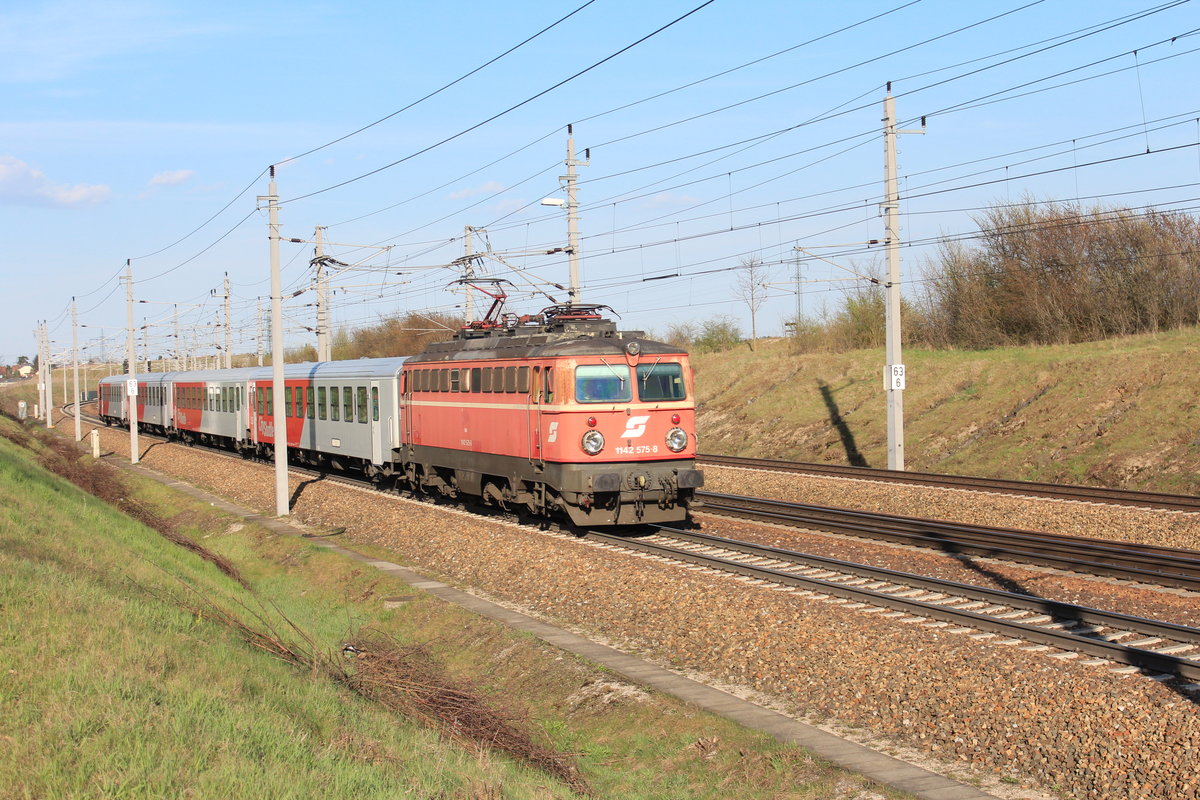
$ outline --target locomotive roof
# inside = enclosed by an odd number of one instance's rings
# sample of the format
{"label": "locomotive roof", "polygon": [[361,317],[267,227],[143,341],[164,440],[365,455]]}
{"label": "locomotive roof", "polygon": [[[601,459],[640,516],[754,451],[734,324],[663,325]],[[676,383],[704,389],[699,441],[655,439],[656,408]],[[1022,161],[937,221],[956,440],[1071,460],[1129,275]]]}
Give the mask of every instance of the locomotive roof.
{"label": "locomotive roof", "polygon": [[[324,362],[304,362],[284,365],[284,377],[288,380],[307,378],[332,379],[382,378],[396,376],[407,358],[403,357],[371,358]],[[161,373],[137,373],[138,382],[156,383],[163,382],[201,382],[271,380],[273,376],[273,368],[269,366],[257,367],[243,368],[169,372]],[[102,378],[101,384],[124,382],[127,378],[126,373]]]}
{"label": "locomotive roof", "polygon": [[555,321],[549,324],[521,324],[484,330],[464,329],[456,339],[429,344],[424,352],[408,359],[408,363],[495,359],[517,359],[593,355],[623,355],[629,342],[638,342],[641,354],[652,355],[681,354],[683,350],[677,346],[648,339],[643,331],[619,331],[610,319],[588,319],[587,320]]}

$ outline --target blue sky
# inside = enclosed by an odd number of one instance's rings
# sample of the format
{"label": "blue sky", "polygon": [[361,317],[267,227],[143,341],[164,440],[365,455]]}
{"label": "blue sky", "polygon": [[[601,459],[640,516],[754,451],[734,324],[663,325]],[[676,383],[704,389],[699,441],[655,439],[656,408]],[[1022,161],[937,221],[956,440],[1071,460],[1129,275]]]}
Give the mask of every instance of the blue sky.
{"label": "blue sky", "polygon": [[[797,307],[792,248],[799,245],[834,261],[804,260],[801,303],[807,316],[835,309],[842,292],[883,266],[883,253],[861,243],[882,237],[882,99],[890,79],[905,128],[928,114],[926,135],[901,137],[905,291],[919,292],[922,261],[935,254],[937,236],[971,233],[973,208],[1025,198],[1188,210],[1200,195],[1200,94],[1196,83],[1200,19],[1193,2],[953,2],[949,0],[826,3],[717,1],[581,76],[439,147],[414,155],[532,97],[693,10],[703,0],[595,0],[556,27],[440,94],[342,141],[293,159],[374,122],[458,78],[583,5],[585,1],[496,3],[126,2],[7,3],[1,11],[0,228],[7,313],[0,317],[0,361],[35,353],[32,330],[46,318],[58,352],[70,346],[69,304],[76,295],[88,353],[123,348],[124,294],[115,277],[133,258],[138,327],[145,324],[150,356],[173,354],[173,304],[178,304],[186,341],[211,354],[223,275],[232,281],[236,352],[255,351],[256,304],[270,293],[266,213],[255,210],[269,164],[277,164],[283,236],[311,240],[315,226],[328,226],[331,256],[367,266],[335,280],[334,323],[352,328],[398,312],[462,312],[463,297],[447,290],[465,226],[486,227],[492,248],[539,281],[566,284],[565,257],[520,255],[565,244],[565,215],[537,201],[559,196],[568,122],[592,159],[580,173],[583,300],[613,305],[627,327],[663,331],[671,324],[728,314],[749,332],[748,311],[735,292],[740,259],[758,257],[768,270],[772,296],[759,314],[759,334],[778,334]],[[310,290],[287,301],[287,344],[312,342],[313,296]],[[311,244],[283,244],[284,277],[289,294],[309,286]],[[509,304],[518,313],[535,311],[550,301],[521,292]],[[522,281],[497,261],[490,274]]]}

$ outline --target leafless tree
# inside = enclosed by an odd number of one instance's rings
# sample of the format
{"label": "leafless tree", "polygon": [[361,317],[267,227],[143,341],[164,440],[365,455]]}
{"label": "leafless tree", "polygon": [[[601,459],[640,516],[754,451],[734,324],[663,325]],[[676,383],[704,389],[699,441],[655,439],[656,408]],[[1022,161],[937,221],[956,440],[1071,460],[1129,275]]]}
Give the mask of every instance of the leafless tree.
{"label": "leafless tree", "polygon": [[750,349],[754,350],[757,337],[756,316],[758,311],[766,301],[768,272],[760,260],[755,257],[744,257],[741,261],[735,291],[736,296],[746,304],[750,312],[751,330],[751,336],[749,342]]}

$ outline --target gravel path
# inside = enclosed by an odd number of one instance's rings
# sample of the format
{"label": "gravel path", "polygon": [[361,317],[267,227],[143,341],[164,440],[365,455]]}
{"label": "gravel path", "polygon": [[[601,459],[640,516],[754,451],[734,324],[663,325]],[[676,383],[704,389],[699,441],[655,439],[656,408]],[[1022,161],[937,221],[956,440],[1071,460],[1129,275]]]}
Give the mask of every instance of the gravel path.
{"label": "gravel path", "polygon": [[[1148,678],[1060,661],[1020,647],[977,640],[918,623],[903,625],[826,602],[750,587],[734,577],[715,576],[468,514],[293,477],[294,515],[308,524],[345,527],[345,539],[387,546],[403,561],[672,666],[764,693],[801,718],[863,730],[915,748],[930,756],[1036,782],[1078,799],[1125,797],[1200,800],[1200,714],[1191,697]],[[1045,528],[1098,536],[1089,506],[1057,504],[956,492],[948,499],[936,492],[840,483],[826,499],[782,495],[787,499],[869,508],[913,492],[908,509],[888,505],[879,510],[988,523],[1000,515],[1009,527]],[[175,445],[157,444],[147,449],[142,462],[254,508],[274,508],[271,467],[225,459]],[[1196,541],[1197,522],[1175,514],[1105,510],[1127,536],[1166,535]],[[708,475],[713,490],[767,495],[769,480],[755,476],[750,490],[714,469]],[[128,437],[105,430],[104,448],[125,455]],[[1043,590],[1071,579],[1037,573]],[[915,551],[904,549],[900,558],[916,572]],[[1075,580],[1106,596],[1107,585]],[[1033,505],[1058,506],[1037,512]]]}

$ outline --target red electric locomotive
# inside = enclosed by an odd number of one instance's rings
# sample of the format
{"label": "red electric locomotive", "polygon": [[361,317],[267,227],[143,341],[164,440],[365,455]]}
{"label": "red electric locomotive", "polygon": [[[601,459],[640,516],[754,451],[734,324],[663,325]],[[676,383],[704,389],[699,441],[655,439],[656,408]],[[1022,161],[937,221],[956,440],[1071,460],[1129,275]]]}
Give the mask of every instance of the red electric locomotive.
{"label": "red electric locomotive", "polygon": [[404,363],[401,390],[401,462],[409,485],[452,494],[471,494],[499,507],[522,506],[536,514],[565,513],[578,525],[612,525],[685,521],[696,488],[703,486],[703,473],[695,468],[696,443],[693,382],[687,354],[678,347],[646,339],[642,332],[620,330],[593,305],[555,305],[530,318],[506,314],[464,327],[453,341],[436,343]]}

